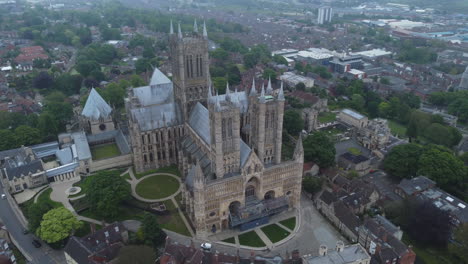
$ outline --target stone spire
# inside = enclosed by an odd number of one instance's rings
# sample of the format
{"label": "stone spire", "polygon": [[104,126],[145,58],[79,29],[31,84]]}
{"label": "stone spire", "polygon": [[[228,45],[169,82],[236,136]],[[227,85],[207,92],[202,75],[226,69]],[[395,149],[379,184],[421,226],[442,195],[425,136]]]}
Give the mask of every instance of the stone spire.
{"label": "stone spire", "polygon": [[194,165],[195,167],[194,184],[194,188],[199,190],[203,190],[204,188],[204,175],[199,162],[198,161],[196,165]]}
{"label": "stone spire", "polygon": [[295,147],[294,153],[293,155],[294,159],[299,160],[303,160],[304,154],[304,152],[302,140],[302,134],[300,134]]}
{"label": "stone spire", "polygon": [[226,101],[231,101],[230,93],[229,82],[227,82],[226,85],[226,90],[225,97]]}
{"label": "stone spire", "polygon": [[252,96],[256,96],[257,93],[256,88],[255,81],[255,77],[253,77],[252,88],[251,86],[250,94],[248,95]]}
{"label": "stone spire", "polygon": [[195,18],[194,23],[194,32],[197,33],[198,33],[198,28],[197,21]]}
{"label": "stone spire", "polygon": [[170,24],[170,35],[173,35],[174,34],[173,23],[171,19]]}
{"label": "stone spire", "polygon": [[212,90],[211,84],[211,82],[208,87],[208,99],[212,98],[212,93],[211,88]]}
{"label": "stone spire", "polygon": [[183,37],[181,29],[180,23],[178,23],[178,38],[182,39]]}
{"label": "stone spire", "polygon": [[283,88],[283,80],[281,83],[280,90],[279,90],[277,99],[281,101],[284,101],[285,100]]}
{"label": "stone spire", "polygon": [[216,96],[215,101],[216,105],[215,103],[215,110],[219,112],[220,110],[221,112],[221,105],[220,107],[218,92],[216,92]]}
{"label": "stone spire", "polygon": [[268,85],[267,88],[266,92],[267,94],[271,94],[273,90],[271,82],[271,77],[269,77]]}
{"label": "stone spire", "polygon": [[260,99],[260,103],[265,103],[265,88],[263,83],[262,81],[262,85]]}
{"label": "stone spire", "polygon": [[204,38],[208,37],[207,34],[206,24],[204,20],[203,27],[203,37],[206,37]]}

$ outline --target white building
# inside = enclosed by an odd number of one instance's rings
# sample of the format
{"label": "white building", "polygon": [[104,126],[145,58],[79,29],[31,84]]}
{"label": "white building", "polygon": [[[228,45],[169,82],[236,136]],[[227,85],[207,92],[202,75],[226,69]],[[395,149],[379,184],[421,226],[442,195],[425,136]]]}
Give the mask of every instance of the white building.
{"label": "white building", "polygon": [[314,79],[307,77],[299,75],[297,75],[292,72],[285,72],[284,74],[280,76],[280,79],[285,82],[288,86],[293,87],[294,87],[301,82],[305,84],[306,88],[312,88],[314,85]]}
{"label": "white building", "polygon": [[338,241],[335,250],[328,250],[327,246],[321,245],[319,249],[319,256],[312,256],[308,255],[303,257],[303,263],[308,264],[369,264],[371,259],[371,258],[364,248],[358,244],[353,245],[345,246],[343,242]]}
{"label": "white building", "polygon": [[331,22],[332,16],[332,8],[330,7],[321,7],[318,9],[318,13],[317,22],[319,24],[323,24]]}

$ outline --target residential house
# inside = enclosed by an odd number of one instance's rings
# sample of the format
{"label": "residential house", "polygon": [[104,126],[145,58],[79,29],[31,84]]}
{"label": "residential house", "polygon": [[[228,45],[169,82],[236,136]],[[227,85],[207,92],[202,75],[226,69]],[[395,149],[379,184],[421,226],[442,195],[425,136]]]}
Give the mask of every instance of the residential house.
{"label": "residential house", "polygon": [[120,250],[128,241],[128,232],[125,228],[122,223],[116,222],[81,238],[74,236],[70,237],[64,250],[67,264],[94,264],[113,263],[112,260],[116,259]]}
{"label": "residential house", "polygon": [[371,259],[369,255],[366,251],[361,245],[357,244],[345,246],[343,242],[338,241],[335,250],[329,250],[325,245],[321,245],[319,249],[318,256],[303,256],[303,264],[370,264]]}
{"label": "residential house", "polygon": [[359,243],[368,251],[372,258],[372,263],[379,264],[395,263],[396,264],[413,264],[416,259],[416,255],[412,249],[404,244],[401,240],[402,232],[399,228],[394,225],[384,217],[379,215],[377,217],[366,219],[359,230]]}
{"label": "residential house", "polygon": [[361,154],[353,154],[349,152],[346,152],[338,157],[338,165],[342,168],[346,170],[352,170],[356,171],[361,175],[367,174],[369,172],[370,168],[370,159],[367,157]]}
{"label": "residential house", "polygon": [[20,49],[20,54],[15,58],[15,62],[23,67],[28,66],[32,66],[34,60],[41,59],[47,60],[49,57],[41,46],[30,46],[28,47],[24,47]]}
{"label": "residential house", "polygon": [[399,195],[404,198],[408,198],[412,196],[416,196],[423,192],[436,186],[436,183],[430,179],[424,176],[420,176],[410,179],[403,179],[398,185],[395,189],[395,193]]}
{"label": "residential house", "polygon": [[14,255],[9,243],[6,239],[0,238],[0,257],[1,255],[4,259],[6,261],[7,258],[9,262],[8,262],[4,262],[7,263],[16,264],[17,263],[15,255]]}

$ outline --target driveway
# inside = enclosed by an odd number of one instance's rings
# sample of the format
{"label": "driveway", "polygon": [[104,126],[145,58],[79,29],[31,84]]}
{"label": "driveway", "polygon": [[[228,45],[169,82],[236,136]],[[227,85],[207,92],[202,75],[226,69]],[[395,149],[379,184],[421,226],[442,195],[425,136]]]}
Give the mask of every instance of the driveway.
{"label": "driveway", "polygon": [[[43,242],[41,248],[35,248],[31,243],[33,239],[37,239],[34,235],[30,234],[24,235],[22,231],[24,227],[21,223],[22,223],[13,210],[8,200],[0,199],[0,217],[2,221],[5,225],[10,234],[18,248],[22,248],[31,259],[31,263],[40,264],[46,264],[65,263],[65,259],[63,251],[50,249],[50,247]],[[4,193],[4,189],[0,187],[0,195]],[[7,195],[11,200],[12,198],[8,193]]]}

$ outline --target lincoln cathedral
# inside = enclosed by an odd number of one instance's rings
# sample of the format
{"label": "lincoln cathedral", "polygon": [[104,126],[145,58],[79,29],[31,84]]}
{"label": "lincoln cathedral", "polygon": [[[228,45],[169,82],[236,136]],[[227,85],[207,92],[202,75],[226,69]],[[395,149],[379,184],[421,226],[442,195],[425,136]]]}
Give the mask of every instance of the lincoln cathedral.
{"label": "lincoln cathedral", "polygon": [[183,189],[184,206],[198,236],[205,237],[210,234],[233,228],[243,230],[268,222],[268,218],[277,213],[299,207],[303,162],[303,153],[302,142],[298,139],[292,160],[282,161],[282,130],[285,99],[282,86],[278,89],[273,89],[270,80],[266,86],[262,84],[257,86],[254,79],[251,87],[246,87],[241,91],[232,91],[227,85],[225,94],[218,94],[211,86],[209,70],[208,37],[205,24],[199,29],[195,21],[193,32],[183,34],[179,26],[175,31],[171,22],[169,40],[172,69],[172,81],[156,68],[148,86],[131,88],[125,102],[129,123],[130,142],[133,154],[133,162],[137,173],[172,165],[177,165],[182,173],[184,182]]}

